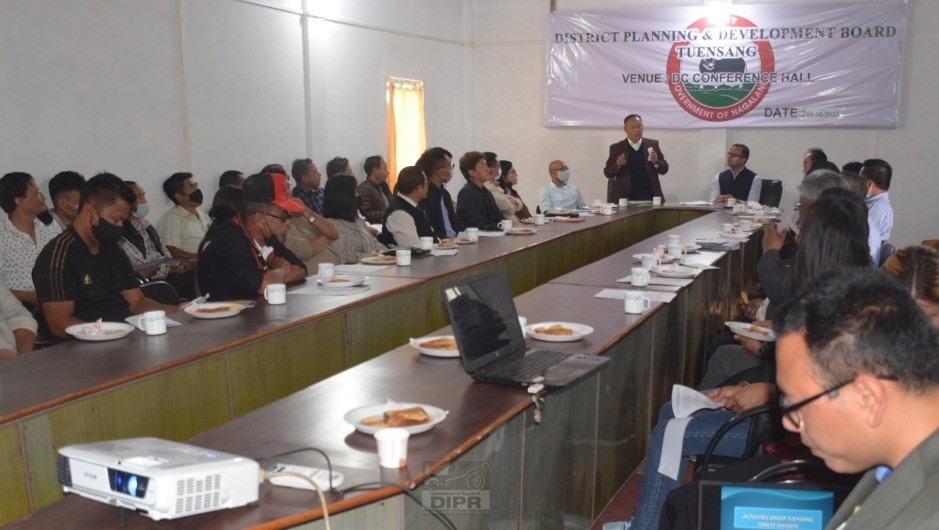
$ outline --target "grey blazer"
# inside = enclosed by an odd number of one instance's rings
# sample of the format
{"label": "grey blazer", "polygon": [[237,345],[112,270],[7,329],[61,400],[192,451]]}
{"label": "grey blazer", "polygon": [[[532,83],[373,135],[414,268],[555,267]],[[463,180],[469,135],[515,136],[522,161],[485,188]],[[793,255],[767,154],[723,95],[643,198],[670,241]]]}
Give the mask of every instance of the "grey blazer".
{"label": "grey blazer", "polygon": [[833,517],[825,530],[859,530],[863,529],[878,530],[894,529],[898,530],[939,529],[939,430],[937,430],[911,453],[880,486],[876,484],[873,470],[866,473]]}

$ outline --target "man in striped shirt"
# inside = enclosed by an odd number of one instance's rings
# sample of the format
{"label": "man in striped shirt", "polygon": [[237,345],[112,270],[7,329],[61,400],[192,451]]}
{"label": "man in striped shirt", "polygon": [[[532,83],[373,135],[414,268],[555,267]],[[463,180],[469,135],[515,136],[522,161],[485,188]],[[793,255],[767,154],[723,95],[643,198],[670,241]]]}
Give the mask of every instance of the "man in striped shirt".
{"label": "man in striped shirt", "polygon": [[[888,190],[890,186],[892,175],[892,168],[886,161],[879,159],[869,159],[864,161],[860,173],[868,182],[868,191],[865,201],[868,208],[868,222],[871,233],[871,252],[875,265],[879,260],[880,245],[887,241],[891,234],[893,222],[893,211],[889,201]],[[873,237],[876,233],[877,237]]]}

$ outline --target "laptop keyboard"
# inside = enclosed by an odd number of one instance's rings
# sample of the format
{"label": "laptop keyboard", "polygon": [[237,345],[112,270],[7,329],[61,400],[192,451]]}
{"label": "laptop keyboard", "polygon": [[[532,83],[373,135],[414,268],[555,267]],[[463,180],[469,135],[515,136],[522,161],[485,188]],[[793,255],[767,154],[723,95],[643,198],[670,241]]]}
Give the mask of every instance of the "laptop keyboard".
{"label": "laptop keyboard", "polygon": [[495,372],[495,375],[509,379],[519,381],[529,381],[535,377],[543,374],[546,369],[568,358],[570,354],[561,352],[541,350],[534,350],[518,361],[502,368]]}

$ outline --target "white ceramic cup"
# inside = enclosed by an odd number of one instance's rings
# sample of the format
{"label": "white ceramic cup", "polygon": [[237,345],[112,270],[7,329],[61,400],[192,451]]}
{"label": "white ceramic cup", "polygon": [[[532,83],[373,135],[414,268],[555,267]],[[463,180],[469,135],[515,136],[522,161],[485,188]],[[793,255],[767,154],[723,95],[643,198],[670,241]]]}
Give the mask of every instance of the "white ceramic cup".
{"label": "white ceramic cup", "polygon": [[505,231],[508,231],[512,229],[513,222],[510,220],[503,220],[498,223],[499,228]]}
{"label": "white ceramic cup", "polygon": [[747,232],[751,231],[753,229],[753,225],[750,219],[743,219],[739,221],[739,226],[742,231]]}
{"label": "white ceramic cup", "polygon": [[522,332],[523,338],[528,336],[527,335],[527,318],[523,316],[519,316],[518,319]]}
{"label": "white ceramic cup", "polygon": [[423,250],[432,250],[433,246],[433,237],[420,237],[420,248]]}
{"label": "white ceramic cup", "polygon": [[667,247],[667,253],[670,257],[677,258],[681,258],[685,254],[685,250],[681,244],[669,244]]}
{"label": "white ceramic cup", "polygon": [[651,300],[637,291],[627,291],[625,298],[625,312],[631,314],[640,314],[650,309],[651,307]]}
{"label": "white ceramic cup", "polygon": [[161,335],[167,332],[166,312],[162,310],[147,311],[137,319],[137,327],[143,329],[147,335]]}
{"label": "white ceramic cup", "polygon": [[321,263],[317,265],[318,277],[321,280],[325,280],[333,277],[334,275],[335,267],[333,263]]}
{"label": "white ceramic cup", "polygon": [[628,199],[626,198],[620,198],[618,204],[619,208],[626,208],[628,204]]}
{"label": "white ceramic cup", "polygon": [[271,305],[276,305],[285,304],[286,300],[286,285],[281,283],[274,283],[268,285],[264,290],[264,299]]}
{"label": "white ceramic cup", "polygon": [[648,269],[640,267],[633,267],[630,272],[631,274],[631,282],[633,286],[640,287],[644,287],[648,285],[650,281],[650,273]]}
{"label": "white ceramic cup", "polygon": [[739,202],[741,203],[736,203],[733,207],[733,212],[736,213],[746,213],[747,211],[747,207],[745,203]]}
{"label": "white ceramic cup", "polygon": [[650,269],[660,264],[660,259],[656,255],[649,253],[651,254],[640,254],[640,259],[643,269]]}
{"label": "white ceramic cup", "polygon": [[733,197],[728,197],[725,201],[725,206],[730,207],[734,207],[737,200]]}
{"label": "white ceramic cup", "polygon": [[472,241],[476,242],[479,238],[479,231],[477,227],[468,227],[465,231],[466,237]]}
{"label": "white ceramic cup", "polygon": [[654,206],[660,206],[662,202],[662,197],[658,196],[654,196],[652,200],[653,207]]}
{"label": "white ceramic cup", "polygon": [[396,259],[396,264],[399,266],[409,266],[411,263],[411,250],[407,249],[399,249],[395,251]]}
{"label": "white ceramic cup", "polygon": [[612,205],[606,204],[602,206],[601,205],[600,213],[604,215],[612,215],[613,211]]}
{"label": "white ceramic cup", "polygon": [[733,224],[731,223],[722,223],[721,226],[721,231],[725,233],[732,233],[734,228]]}
{"label": "white ceramic cup", "polygon": [[675,244],[676,245],[681,245],[682,243],[682,239],[680,235],[669,235],[667,236],[668,240],[668,244],[671,245]]}
{"label": "white ceramic cup", "polygon": [[374,435],[377,445],[377,449],[380,466],[386,468],[400,468],[406,465],[407,461],[408,443],[410,433],[404,429],[396,428],[385,428],[377,431]]}
{"label": "white ceramic cup", "polygon": [[545,215],[543,214],[534,214],[533,217],[533,224],[539,226],[544,225],[545,223]]}

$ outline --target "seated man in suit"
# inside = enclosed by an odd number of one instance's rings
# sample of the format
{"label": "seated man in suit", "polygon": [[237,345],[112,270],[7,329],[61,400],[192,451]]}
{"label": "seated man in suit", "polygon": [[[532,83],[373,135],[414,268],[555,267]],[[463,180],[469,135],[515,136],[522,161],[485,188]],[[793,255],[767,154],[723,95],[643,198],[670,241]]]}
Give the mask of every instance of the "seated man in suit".
{"label": "seated man in suit", "polygon": [[267,285],[275,283],[290,283],[302,280],[307,276],[306,267],[300,259],[283,245],[291,215],[304,212],[302,204],[288,195],[285,175],[273,173],[260,173],[249,177],[243,184],[244,204],[240,214],[223,223],[203,245],[198,264],[198,278],[201,294],[211,294],[212,299],[219,300],[243,298],[253,298],[263,292]]}
{"label": "seated man in suit", "polygon": [[420,237],[433,237],[435,241],[439,241],[429,220],[424,211],[418,207],[418,203],[427,197],[428,182],[421,170],[415,166],[407,166],[400,171],[396,187],[397,192],[384,218],[382,233],[379,237],[379,241],[385,245],[405,248],[412,247],[420,247]]}
{"label": "seated man in suit", "polygon": [[711,203],[723,206],[727,199],[732,197],[739,201],[745,202],[759,202],[762,188],[760,177],[746,166],[750,152],[749,148],[743,144],[733,144],[726,154],[727,170],[721,172],[714,176],[709,201]]}
{"label": "seated man in suit", "polygon": [[610,146],[609,155],[604,168],[604,175],[609,179],[615,179],[612,201],[616,201],[621,198],[637,201],[644,201],[663,196],[659,175],[667,174],[669,166],[659,146],[658,140],[643,138],[644,129],[641,115],[631,114],[624,119],[625,139]]}
{"label": "seated man in suit", "polygon": [[832,470],[846,474],[868,470],[834,516],[828,528],[867,528],[888,529],[939,528],[939,399],[939,332],[904,288],[877,270],[847,269],[825,274],[807,286],[803,295],[782,310],[776,322],[777,340],[777,374],[784,427],[800,434],[802,442]]}
{"label": "seated man in suit", "polygon": [[128,316],[154,310],[163,310],[170,314],[178,311],[179,307],[161,304],[145,297],[130,262],[118,245],[124,234],[123,224],[127,221],[132,204],[136,202],[136,195],[120,178],[108,173],[102,173],[90,179],[82,190],[79,211],[71,226],[47,244],[39,255],[32,273],[38,299],[46,322],[51,332],[57,337],[67,338],[66,328],[72,325],[101,319],[107,321],[120,321]]}
{"label": "seated man in suit", "polygon": [[465,227],[456,212],[452,198],[445,186],[451,180],[453,171],[452,154],[442,147],[434,147],[427,150],[420,156],[415,165],[422,170],[429,182],[427,197],[421,201],[420,206],[427,214],[436,234],[442,238],[451,238],[456,237],[458,233],[463,231]]}
{"label": "seated man in suit", "polygon": [[457,211],[465,227],[475,227],[481,230],[499,230],[499,224],[503,219],[492,195],[484,186],[485,182],[490,179],[490,171],[483,153],[476,151],[471,151],[464,154],[460,160],[460,170],[467,182],[458,194]]}
{"label": "seated man in suit", "polygon": [[376,155],[366,158],[364,165],[366,177],[356,190],[356,195],[359,210],[369,223],[379,223],[383,221],[385,212],[392,200],[391,192],[387,183],[389,172],[387,164],[380,155]]}

